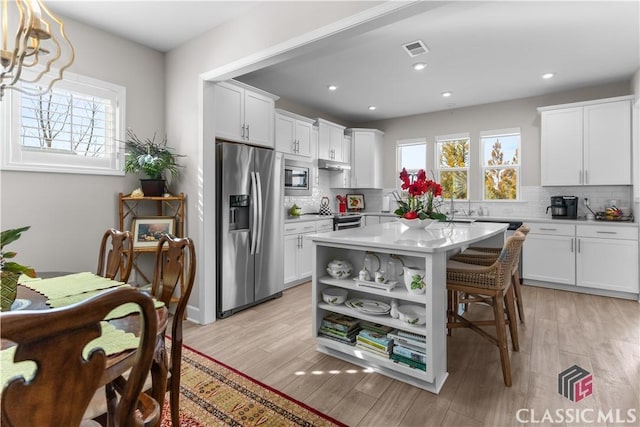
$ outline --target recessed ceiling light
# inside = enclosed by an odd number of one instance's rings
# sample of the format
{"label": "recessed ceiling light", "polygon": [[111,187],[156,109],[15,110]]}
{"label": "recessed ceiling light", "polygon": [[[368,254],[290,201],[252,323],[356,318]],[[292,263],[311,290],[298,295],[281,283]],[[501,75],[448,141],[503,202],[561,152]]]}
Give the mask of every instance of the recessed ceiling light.
{"label": "recessed ceiling light", "polygon": [[442,93],[442,96],[445,97],[450,97],[452,94],[452,92],[448,91],[446,91]]}
{"label": "recessed ceiling light", "polygon": [[370,106],[367,108],[371,111],[377,110],[376,109],[377,107],[375,106]]}
{"label": "recessed ceiling light", "polygon": [[328,85],[327,87],[329,91],[336,91],[338,87],[339,86],[335,85],[331,84],[332,85]]}
{"label": "recessed ceiling light", "polygon": [[426,68],[427,66],[427,64],[425,63],[415,63],[417,64],[413,64],[413,69],[417,71],[420,71]]}
{"label": "recessed ceiling light", "polygon": [[552,79],[550,78],[554,77],[555,73],[551,72],[546,72],[548,73],[544,73],[542,76],[543,79]]}

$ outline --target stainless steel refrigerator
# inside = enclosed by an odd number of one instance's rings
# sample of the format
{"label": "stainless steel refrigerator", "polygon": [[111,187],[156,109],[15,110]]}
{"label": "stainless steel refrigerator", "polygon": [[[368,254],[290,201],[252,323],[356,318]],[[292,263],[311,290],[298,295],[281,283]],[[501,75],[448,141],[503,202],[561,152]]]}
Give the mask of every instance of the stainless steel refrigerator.
{"label": "stainless steel refrigerator", "polygon": [[216,157],[217,243],[216,247],[217,267],[217,318],[224,318],[238,311],[269,299],[281,296],[284,283],[283,251],[284,247],[283,227],[284,217],[283,211],[284,173],[282,152],[240,144],[217,141],[216,146]]}

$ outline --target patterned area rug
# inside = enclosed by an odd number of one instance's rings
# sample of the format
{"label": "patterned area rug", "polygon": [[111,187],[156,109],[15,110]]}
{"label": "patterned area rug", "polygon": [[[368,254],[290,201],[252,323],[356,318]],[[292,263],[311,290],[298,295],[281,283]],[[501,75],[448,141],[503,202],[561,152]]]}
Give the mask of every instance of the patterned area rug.
{"label": "patterned area rug", "polygon": [[[183,353],[181,379],[180,418],[182,427],[239,426],[261,426],[265,427],[298,426],[346,426],[339,422],[302,403],[297,401],[274,389],[251,378],[240,372],[186,346],[183,346]],[[169,394],[167,394],[162,417],[161,427],[171,427],[170,414],[168,404]]]}

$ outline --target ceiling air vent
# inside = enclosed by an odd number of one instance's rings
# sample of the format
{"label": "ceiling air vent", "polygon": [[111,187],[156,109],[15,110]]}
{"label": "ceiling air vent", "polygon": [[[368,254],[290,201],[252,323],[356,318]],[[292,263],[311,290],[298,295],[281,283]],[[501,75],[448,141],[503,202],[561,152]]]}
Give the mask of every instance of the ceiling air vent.
{"label": "ceiling air vent", "polygon": [[422,40],[416,40],[418,41],[411,42],[403,45],[403,47],[410,57],[414,57],[423,54],[427,53],[429,50]]}

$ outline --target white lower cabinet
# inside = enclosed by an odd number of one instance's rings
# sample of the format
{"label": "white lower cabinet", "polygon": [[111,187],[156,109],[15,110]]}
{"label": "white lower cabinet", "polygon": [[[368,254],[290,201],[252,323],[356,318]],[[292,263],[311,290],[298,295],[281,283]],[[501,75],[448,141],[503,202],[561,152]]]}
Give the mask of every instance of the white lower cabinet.
{"label": "white lower cabinet", "polygon": [[582,225],[547,223],[528,223],[530,230],[523,247],[523,279],[552,285],[557,284],[576,286],[582,288],[581,292],[590,292],[588,289],[639,294],[638,249],[638,228],[609,225]]}
{"label": "white lower cabinet", "polygon": [[393,222],[397,219],[393,216],[385,215],[372,215],[368,214],[364,216],[364,226],[386,223],[391,222]]}
{"label": "white lower cabinet", "polygon": [[364,226],[368,226],[370,225],[379,224],[380,222],[380,216],[374,215],[366,215],[363,217],[364,221]]}
{"label": "white lower cabinet", "polygon": [[306,235],[318,232],[331,231],[333,228],[333,220],[327,220],[309,221],[290,224],[292,223],[285,224],[284,230],[284,280],[285,288],[291,286],[295,285],[311,277],[312,271],[312,243],[304,239]]}
{"label": "white lower cabinet", "polygon": [[633,228],[607,226],[603,227],[585,226],[577,226],[577,260],[576,264],[577,276],[577,285],[586,287],[639,294],[638,267],[638,247],[637,230]]}
{"label": "white lower cabinet", "polygon": [[575,285],[575,226],[566,224],[528,224],[531,229],[524,243],[523,252],[523,279],[529,279],[571,285]]}

